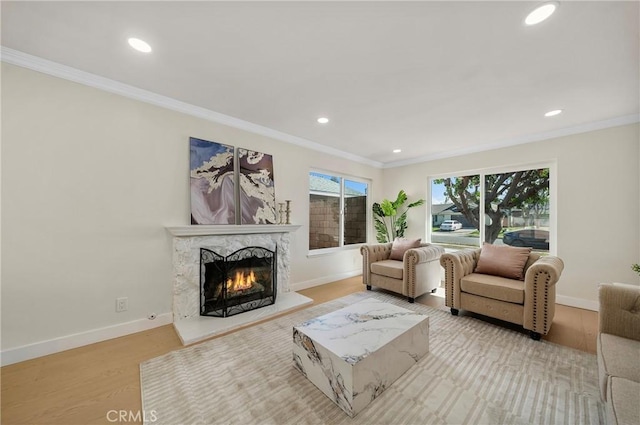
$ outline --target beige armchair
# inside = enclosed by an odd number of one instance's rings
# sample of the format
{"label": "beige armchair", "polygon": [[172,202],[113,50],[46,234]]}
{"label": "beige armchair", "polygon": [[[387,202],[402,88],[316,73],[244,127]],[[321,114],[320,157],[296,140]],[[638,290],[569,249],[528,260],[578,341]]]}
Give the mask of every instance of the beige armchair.
{"label": "beige armchair", "polygon": [[418,247],[409,249],[404,253],[402,261],[390,259],[393,243],[365,245],[361,247],[361,253],[363,257],[363,282],[369,291],[374,286],[389,290],[407,296],[409,302],[413,303],[416,298],[428,292],[434,292],[440,286],[441,269],[439,260],[444,251],[443,247],[427,244],[422,244]]}
{"label": "beige armchair", "polygon": [[640,286],[618,283],[604,283],[599,285],[599,329],[597,341],[597,355],[601,398],[605,402],[608,424],[635,424],[640,423]]}
{"label": "beige armchair", "polygon": [[451,308],[452,315],[458,315],[459,310],[465,310],[517,324],[530,331],[530,338],[538,340],[549,332],[555,313],[556,286],[564,266],[562,260],[554,256],[541,257],[538,253],[529,253],[523,270],[524,281],[486,274],[474,273],[482,249],[473,249],[443,254],[440,261],[445,270],[445,305]]}

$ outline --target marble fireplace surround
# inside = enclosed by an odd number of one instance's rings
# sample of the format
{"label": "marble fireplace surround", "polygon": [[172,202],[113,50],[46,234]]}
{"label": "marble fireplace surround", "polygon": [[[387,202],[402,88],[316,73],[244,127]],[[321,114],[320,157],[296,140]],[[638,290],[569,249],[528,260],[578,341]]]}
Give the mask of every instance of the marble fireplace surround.
{"label": "marble fireplace surround", "polygon": [[[307,304],[311,304],[312,300],[290,290],[290,263],[291,259],[290,242],[290,234],[298,229],[300,225],[190,225],[167,227],[167,231],[173,236],[173,315],[174,327],[184,345],[200,341],[215,335],[226,332]],[[200,247],[208,248],[221,255],[226,256],[238,250],[250,246],[258,246],[277,251],[277,291],[276,302],[272,305],[225,318],[199,316],[200,300]]]}

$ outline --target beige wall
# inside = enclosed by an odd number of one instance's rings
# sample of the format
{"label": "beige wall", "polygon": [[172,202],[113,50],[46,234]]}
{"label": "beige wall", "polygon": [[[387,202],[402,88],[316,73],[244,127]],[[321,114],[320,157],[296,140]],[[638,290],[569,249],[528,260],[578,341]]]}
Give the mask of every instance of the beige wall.
{"label": "beige wall", "polygon": [[[414,198],[427,197],[428,178],[432,176],[523,164],[555,161],[557,165],[557,254],[565,261],[565,270],[556,290],[561,302],[589,306],[597,305],[597,283],[614,281],[639,283],[640,279],[630,269],[631,264],[640,261],[638,237],[640,231],[639,152],[639,126],[635,124],[579,134],[511,147],[384,170],[384,196],[392,196],[402,187]],[[409,213],[409,234],[415,237],[426,237],[426,206]]]}
{"label": "beige wall", "polygon": [[[164,226],[189,225],[189,136],[196,137],[273,154],[277,202],[292,199],[292,223],[303,225],[293,236],[291,283],[305,286],[360,271],[360,255],[357,249],[308,258],[308,173],[311,168],[338,172],[371,180],[372,196],[376,197],[382,170],[237,129],[196,118],[11,65],[2,64],[2,350],[143,319],[150,313],[163,314],[171,311],[172,271],[171,238]],[[115,313],[116,297],[129,297],[129,311]]]}

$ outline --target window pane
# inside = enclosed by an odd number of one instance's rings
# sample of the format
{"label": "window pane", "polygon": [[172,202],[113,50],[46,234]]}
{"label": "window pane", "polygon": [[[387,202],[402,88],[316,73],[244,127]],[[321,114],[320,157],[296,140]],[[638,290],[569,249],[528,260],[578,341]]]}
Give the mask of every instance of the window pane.
{"label": "window pane", "polygon": [[309,177],[310,181],[310,214],[309,237],[309,250],[334,247],[339,247],[341,178],[327,175],[318,173],[310,173]]}
{"label": "window pane", "polygon": [[344,225],[344,245],[366,243],[367,225],[367,198],[368,188],[366,183],[356,182],[345,179],[344,186],[344,200],[345,204]]}
{"label": "window pane", "polygon": [[494,244],[507,244],[513,246],[520,246],[531,247],[535,250],[549,252],[549,168],[540,169],[485,175],[485,203],[484,207],[485,219],[485,241]]}
{"label": "window pane", "polygon": [[479,227],[479,213],[480,193],[479,189],[480,175],[451,177],[432,180],[432,188],[431,213],[432,225],[431,242],[461,248],[480,246]]}

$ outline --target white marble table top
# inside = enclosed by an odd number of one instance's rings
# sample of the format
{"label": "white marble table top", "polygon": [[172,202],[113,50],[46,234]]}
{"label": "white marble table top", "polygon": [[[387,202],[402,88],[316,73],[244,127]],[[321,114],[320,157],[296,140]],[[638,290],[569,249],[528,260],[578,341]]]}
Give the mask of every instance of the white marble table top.
{"label": "white marble table top", "polygon": [[396,338],[412,327],[426,319],[428,316],[371,298],[369,298],[344,308],[310,320],[295,327],[316,343],[321,345],[348,363],[355,364]]}

